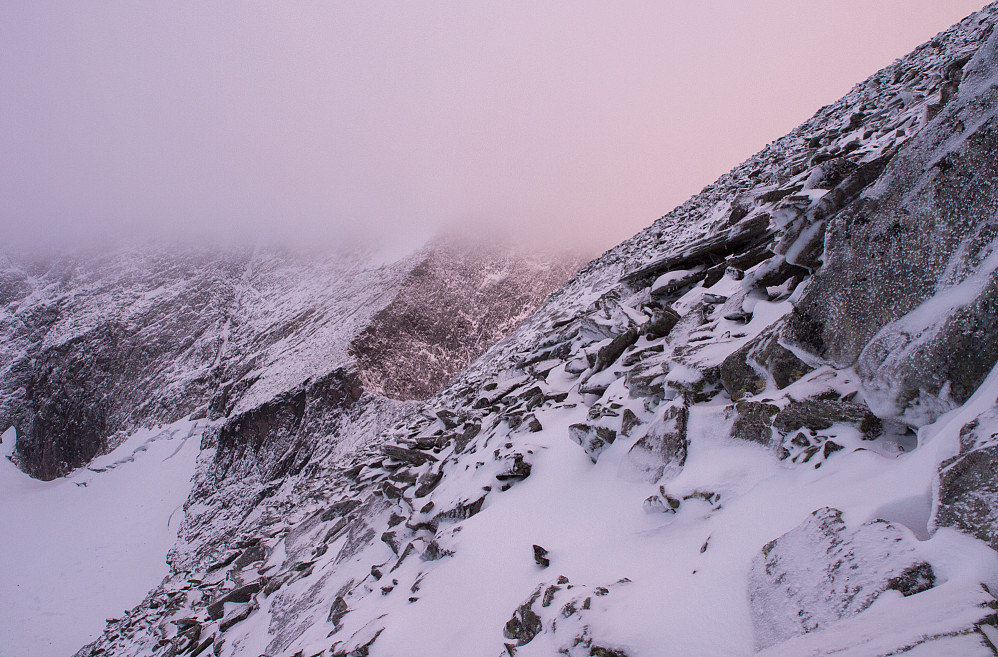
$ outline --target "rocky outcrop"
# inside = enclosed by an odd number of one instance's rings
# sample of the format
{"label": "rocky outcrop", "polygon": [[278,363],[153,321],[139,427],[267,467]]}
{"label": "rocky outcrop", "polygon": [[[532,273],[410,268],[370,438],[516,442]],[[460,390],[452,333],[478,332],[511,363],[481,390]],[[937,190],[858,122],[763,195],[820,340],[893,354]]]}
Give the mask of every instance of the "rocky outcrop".
{"label": "rocky outcrop", "polygon": [[649,425],[647,431],[628,451],[625,461],[622,465],[622,475],[626,478],[654,483],[666,476],[673,476],[679,472],[685,463],[689,444],[687,434],[689,410],[686,404],[681,399],[667,407],[661,418]]}
{"label": "rocky outcrop", "polygon": [[940,464],[937,502],[933,522],[936,527],[952,527],[977,537],[998,551],[998,409],[990,409],[963,426],[960,433],[960,454]]}
{"label": "rocky outcrop", "polygon": [[373,392],[386,392],[402,399],[425,398],[506,332],[571,273],[571,259],[548,261],[527,254],[455,244],[441,244],[384,266],[364,254],[338,254],[324,258],[274,251],[234,253],[121,253],[20,264],[8,262],[1,276],[10,301],[0,311],[0,352],[8,364],[0,372],[0,425],[17,427],[17,461],[24,470],[44,480],[63,475],[106,450],[116,433],[196,414],[228,419],[219,436],[223,454],[238,425],[254,433],[237,441],[258,444],[271,429],[262,425],[280,408],[296,416],[304,395],[325,396],[322,385],[339,370],[353,368]]}
{"label": "rocky outcrop", "polygon": [[530,313],[542,299],[566,281],[580,263],[563,256],[543,258],[520,249],[469,245],[455,241],[438,243],[421,263],[413,269],[391,303],[374,315],[370,323],[351,343],[351,353],[357,361],[365,387],[395,399],[416,400],[429,397],[491,345],[506,335]]}
{"label": "rocky outcrop", "polygon": [[933,118],[887,162],[875,186],[826,222],[823,263],[791,317],[789,336],[797,345],[840,367],[856,366],[880,414],[904,415],[910,423],[922,424],[968,399],[998,359],[998,326],[994,220],[998,209],[998,165],[998,70],[995,65],[998,38],[996,34],[970,59],[958,55],[946,69],[946,79],[935,82],[945,88]]}

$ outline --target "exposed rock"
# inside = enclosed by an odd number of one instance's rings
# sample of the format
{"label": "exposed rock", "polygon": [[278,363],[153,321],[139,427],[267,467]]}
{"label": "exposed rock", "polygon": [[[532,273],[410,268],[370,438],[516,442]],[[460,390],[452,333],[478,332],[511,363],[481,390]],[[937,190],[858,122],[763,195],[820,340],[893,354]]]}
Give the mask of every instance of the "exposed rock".
{"label": "exposed rock", "polygon": [[998,445],[976,449],[943,464],[940,469],[938,505],[934,519],[935,526],[954,527],[986,542],[994,549],[998,550]]}
{"label": "exposed rock", "polygon": [[650,425],[645,435],[631,447],[621,466],[623,475],[632,479],[645,480],[652,484],[667,475],[672,476],[678,473],[685,463],[688,449],[687,428],[689,411],[681,399],[669,406],[660,419]]}
{"label": "exposed rock", "polygon": [[635,343],[639,336],[638,331],[633,328],[616,337],[607,345],[601,348],[598,352],[595,365],[593,369],[598,372],[612,365],[622,355],[624,351]]}
{"label": "exposed rock", "polygon": [[518,646],[526,645],[543,630],[541,618],[533,611],[532,606],[536,600],[540,597],[543,586],[537,588],[531,596],[523,604],[519,606],[510,619],[505,625],[503,633],[506,638],[516,641]]}
{"label": "exposed rock", "polygon": [[437,459],[431,455],[421,451],[413,449],[409,449],[394,445],[385,445],[381,448],[386,455],[396,460],[404,462],[417,467],[429,462],[435,462]]}
{"label": "exposed rock", "polygon": [[751,396],[763,392],[766,388],[767,383],[765,378],[759,374],[749,362],[748,357],[753,345],[749,343],[740,348],[729,356],[722,362],[720,370],[721,382],[725,390],[733,401],[737,401],[746,396]]}
{"label": "exposed rock", "polygon": [[992,61],[998,42],[992,37],[966,69],[975,84],[962,84],[959,92],[927,129],[916,135],[888,164],[876,187],[828,221],[823,263],[791,316],[789,337],[804,349],[841,367],[855,366],[878,404],[877,415],[905,415],[910,423],[920,425],[968,399],[998,359],[998,284],[993,280],[996,263],[990,255],[995,234],[993,219],[998,208],[998,122],[998,95]]}
{"label": "exposed rock", "polygon": [[581,423],[569,426],[569,437],[583,447],[594,463],[596,463],[600,454],[616,440],[617,434],[613,429],[601,426],[593,426]]}
{"label": "exposed rock", "polygon": [[258,581],[242,586],[231,591],[217,599],[208,606],[208,613],[209,617],[216,620],[222,618],[224,611],[224,603],[239,603],[243,604],[248,603],[252,600],[253,596],[260,591],[265,581]]}
{"label": "exposed rock", "polygon": [[873,420],[867,420],[868,416],[874,417],[864,405],[854,403],[830,400],[807,399],[802,401],[792,401],[783,409],[779,411],[773,420],[773,427],[786,434],[802,428],[818,431],[830,428],[837,423],[849,423],[858,425],[867,421],[867,428],[873,424]]}
{"label": "exposed rock", "polygon": [[539,545],[533,545],[533,557],[535,562],[543,568],[550,566],[550,559],[547,559],[548,551]]}
{"label": "exposed rock", "polygon": [[[568,279],[578,263],[568,258],[559,262],[503,247],[474,247],[456,242],[437,243],[428,256],[414,269],[393,301],[374,316],[373,320],[351,345],[351,352],[360,364],[362,380],[372,389],[398,399],[425,399],[442,387],[454,374],[464,368],[489,346],[510,331],[551,292]],[[412,372],[421,372],[419,377],[410,376]]]}
{"label": "exposed rock", "polygon": [[756,402],[749,402],[739,401],[734,406],[736,417],[730,433],[731,437],[758,443],[767,447],[771,445],[772,439],[771,418],[779,412],[779,408],[771,404]]}
{"label": "exposed rock", "polygon": [[525,461],[523,455],[519,453],[513,454],[512,462],[507,470],[495,476],[499,481],[512,480],[521,480],[530,476],[531,472],[531,465]]}
{"label": "exposed rock", "polygon": [[643,325],[641,329],[646,337],[651,340],[659,339],[668,336],[672,330],[681,318],[679,314],[670,307],[666,307],[654,313],[651,319]]}

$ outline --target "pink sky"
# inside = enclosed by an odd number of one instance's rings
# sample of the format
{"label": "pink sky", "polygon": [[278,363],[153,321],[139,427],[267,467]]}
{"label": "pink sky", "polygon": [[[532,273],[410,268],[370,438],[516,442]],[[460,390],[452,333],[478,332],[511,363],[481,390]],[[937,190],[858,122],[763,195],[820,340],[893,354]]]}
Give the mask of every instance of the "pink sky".
{"label": "pink sky", "polygon": [[98,241],[112,235],[205,237],[211,239],[280,239],[314,245],[356,230],[403,240],[428,234],[441,224],[486,225],[546,244],[608,248],[646,225],[879,69],[983,5],[982,0],[728,0],[439,2],[95,2],[33,0],[0,5],[0,230],[8,244],[26,240]]}

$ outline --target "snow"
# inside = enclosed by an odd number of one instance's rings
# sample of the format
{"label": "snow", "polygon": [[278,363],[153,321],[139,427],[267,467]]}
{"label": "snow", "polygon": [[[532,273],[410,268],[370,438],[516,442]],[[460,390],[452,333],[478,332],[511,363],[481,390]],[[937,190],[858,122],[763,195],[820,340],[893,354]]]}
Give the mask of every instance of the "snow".
{"label": "snow", "polygon": [[141,602],[147,591],[167,575],[166,553],[176,539],[205,424],[183,421],[160,428],[140,430],[128,437],[118,448],[65,478],[44,482],[27,477],[8,460],[16,441],[13,428],[2,435],[0,466],[0,579],[0,655],[4,657],[66,657],[101,634],[106,617],[113,617]]}
{"label": "snow", "polygon": [[[750,563],[768,541],[789,531],[824,505],[843,509],[850,529],[882,516],[912,529],[915,538],[927,538],[925,507],[912,511],[913,499],[922,505],[939,460],[953,450],[953,427],[924,439],[922,448],[910,454],[883,455],[869,449],[839,454],[818,469],[791,467],[762,447],[728,438],[723,403],[695,405],[691,411],[689,456],[681,474],[664,484],[665,491],[679,499],[697,490],[719,494],[719,506],[695,499],[684,501],[677,514],[648,514],[641,503],[656,487],[618,478],[619,464],[635,440],[622,437],[600,454],[596,465],[567,435],[585,407],[555,409],[537,415],[545,428],[518,447],[534,451],[533,475],[499,497],[489,497],[484,511],[460,524],[451,546],[457,553],[429,568],[409,560],[393,573],[403,591],[364,599],[344,622],[360,626],[385,613],[390,620],[372,649],[372,655],[438,656],[442,645],[452,654],[500,655],[503,650],[502,626],[540,584],[549,584],[562,574],[577,588],[612,585],[625,577],[633,581],[612,591],[599,611],[585,620],[599,641],[639,655],[661,654],[663,644],[676,654],[754,655],[754,633],[745,590]],[[918,555],[935,566],[939,585],[927,593],[905,598],[888,594],[865,613],[768,650],[766,655],[818,654],[810,646],[836,646],[854,656],[879,654],[863,645],[894,647],[902,639],[961,630],[982,614],[978,605],[990,599],[977,583],[990,581],[998,570],[998,555],[969,537],[947,529],[915,544]],[[523,657],[553,654],[574,637],[546,632],[516,652]],[[438,493],[469,491],[489,478],[474,470],[450,472]],[[534,543],[548,549],[551,566],[542,570],[531,558]],[[408,601],[408,584],[421,576],[417,602]]]}

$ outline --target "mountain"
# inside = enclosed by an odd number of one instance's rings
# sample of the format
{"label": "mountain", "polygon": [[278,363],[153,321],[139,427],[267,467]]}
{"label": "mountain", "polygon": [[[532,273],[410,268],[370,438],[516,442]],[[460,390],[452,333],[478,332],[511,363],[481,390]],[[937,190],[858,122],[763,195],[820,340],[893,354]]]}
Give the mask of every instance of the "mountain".
{"label": "mountain", "polygon": [[517,326],[427,400],[398,402],[355,389],[366,384],[410,401],[426,388],[393,382],[427,361],[391,344],[400,328],[418,346],[448,341],[440,310],[459,321],[482,314],[454,305],[451,285],[425,282],[437,266],[419,266],[401,289],[421,292],[430,302],[366,303],[349,342],[358,370],[331,367],[296,384],[280,348],[312,342],[300,325],[289,322],[271,358],[259,357],[211,409],[218,419],[205,440],[166,579],[78,655],[266,655],[270,657],[464,655],[631,657],[662,655],[984,656],[998,654],[998,372],[998,241],[998,4],[992,4],[879,72],[628,241],[588,264]]}

